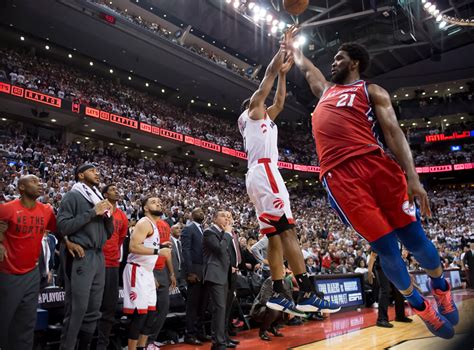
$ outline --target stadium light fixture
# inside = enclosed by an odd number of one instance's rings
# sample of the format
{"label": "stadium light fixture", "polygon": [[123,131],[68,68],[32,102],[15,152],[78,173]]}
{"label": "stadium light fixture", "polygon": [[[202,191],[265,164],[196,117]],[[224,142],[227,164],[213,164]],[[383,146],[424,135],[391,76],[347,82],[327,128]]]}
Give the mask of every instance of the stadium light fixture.
{"label": "stadium light fixture", "polygon": [[432,5],[431,2],[427,2],[424,4],[424,8],[427,9]]}
{"label": "stadium light fixture", "polygon": [[251,10],[256,6],[254,2],[250,2],[248,6],[248,9]]}
{"label": "stadium light fixture", "polygon": [[286,24],[285,22],[281,21],[280,21],[278,25],[278,27],[281,31],[282,30],[285,28]]}
{"label": "stadium light fixture", "polygon": [[275,34],[277,32],[278,28],[276,26],[272,26],[271,29],[271,33]]}
{"label": "stadium light fixture", "polygon": [[434,13],[436,9],[436,5],[432,4],[428,9],[428,11],[431,15],[432,14]]}
{"label": "stadium light fixture", "polygon": [[238,8],[240,4],[238,0],[236,0],[233,4],[233,6],[236,10]]}
{"label": "stadium light fixture", "polygon": [[229,4],[231,3],[231,0],[226,0],[226,3]]}
{"label": "stadium light fixture", "polygon": [[447,22],[443,20],[443,22],[442,20],[439,24],[439,29],[442,29],[446,27],[447,23]]}

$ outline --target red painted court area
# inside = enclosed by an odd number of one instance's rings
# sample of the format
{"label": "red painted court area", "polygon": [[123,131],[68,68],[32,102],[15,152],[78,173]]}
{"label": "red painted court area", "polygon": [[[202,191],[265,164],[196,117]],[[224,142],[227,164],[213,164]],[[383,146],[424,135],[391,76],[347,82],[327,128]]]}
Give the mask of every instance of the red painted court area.
{"label": "red painted court area", "polygon": [[[300,326],[286,326],[280,330],[284,335],[284,337],[278,338],[272,337],[272,340],[268,342],[260,340],[258,336],[258,329],[240,332],[237,336],[232,338],[239,340],[238,350],[279,350],[288,349],[326,339],[337,337],[347,333],[356,332],[364,328],[370,327],[376,325],[377,313],[377,308],[363,308],[360,312],[356,311],[344,311],[334,314],[329,315],[324,321],[309,321]],[[210,343],[206,343],[202,346],[192,346],[185,344],[180,344],[163,347],[163,349],[207,350],[211,347]],[[463,290],[453,292],[456,303],[468,299],[474,298],[474,290]],[[389,317],[391,321],[395,318],[394,306],[389,307]],[[414,315],[407,305],[406,310],[407,317]],[[429,301],[433,301],[433,297],[429,297]]]}

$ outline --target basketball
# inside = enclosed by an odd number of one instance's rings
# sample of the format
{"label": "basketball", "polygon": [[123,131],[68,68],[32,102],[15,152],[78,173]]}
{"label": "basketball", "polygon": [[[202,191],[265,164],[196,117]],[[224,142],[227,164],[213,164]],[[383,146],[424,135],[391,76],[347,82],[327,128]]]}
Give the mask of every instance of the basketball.
{"label": "basketball", "polygon": [[299,15],[304,12],[307,8],[308,6],[309,0],[284,0],[283,3],[284,9],[289,13],[293,15]]}

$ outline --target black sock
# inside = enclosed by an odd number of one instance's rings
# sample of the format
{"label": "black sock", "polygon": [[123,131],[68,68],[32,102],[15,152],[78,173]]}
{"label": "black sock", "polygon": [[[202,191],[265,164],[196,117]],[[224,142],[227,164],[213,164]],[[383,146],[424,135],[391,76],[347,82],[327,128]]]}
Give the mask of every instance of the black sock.
{"label": "black sock", "polygon": [[305,293],[310,293],[314,292],[314,287],[309,279],[307,274],[305,273],[294,276],[296,279],[301,291]]}
{"label": "black sock", "polygon": [[273,283],[273,291],[277,293],[284,293],[285,291],[283,285],[283,280],[274,280]]}

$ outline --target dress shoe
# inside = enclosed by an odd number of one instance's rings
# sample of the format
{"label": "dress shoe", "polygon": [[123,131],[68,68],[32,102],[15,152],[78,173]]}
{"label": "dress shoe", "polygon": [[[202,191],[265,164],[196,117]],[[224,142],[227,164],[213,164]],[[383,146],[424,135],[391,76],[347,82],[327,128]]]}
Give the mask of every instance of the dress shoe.
{"label": "dress shoe", "polygon": [[259,334],[260,339],[264,341],[271,341],[271,339],[268,335],[266,331],[260,331]]}
{"label": "dress shoe", "polygon": [[226,348],[236,348],[237,346],[237,345],[231,342],[227,342],[226,344]]}
{"label": "dress shoe", "polygon": [[206,335],[200,334],[196,336],[196,339],[199,341],[203,343],[207,342],[211,342],[212,341],[212,337],[208,335]]}
{"label": "dress shoe", "polygon": [[384,321],[377,321],[376,325],[379,327],[389,328],[393,328],[394,326],[390,323],[388,321],[382,320]]}
{"label": "dress shoe", "polygon": [[236,345],[240,344],[240,341],[239,340],[235,340],[235,339],[228,338],[227,341],[228,343],[232,343]]}
{"label": "dress shoe", "polygon": [[269,331],[276,337],[283,337],[284,335],[278,331],[276,327],[270,327]]}
{"label": "dress shoe", "polygon": [[395,318],[395,321],[398,322],[410,323],[414,321],[412,319],[405,316],[406,317],[400,318]]}
{"label": "dress shoe", "polygon": [[184,339],[184,343],[191,345],[195,345],[199,346],[203,345],[203,343],[194,337],[185,337]]}

